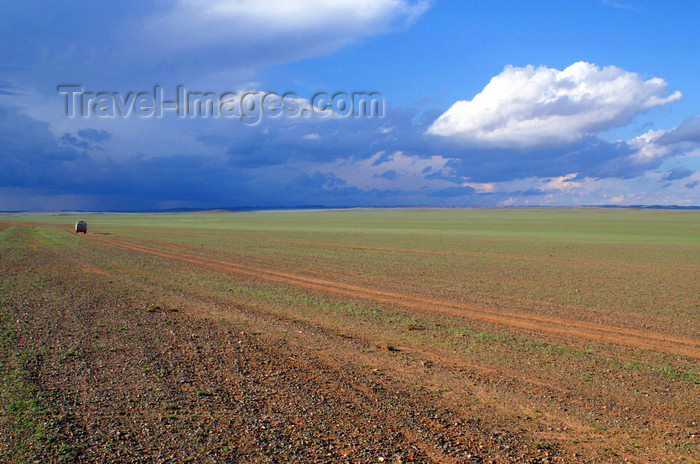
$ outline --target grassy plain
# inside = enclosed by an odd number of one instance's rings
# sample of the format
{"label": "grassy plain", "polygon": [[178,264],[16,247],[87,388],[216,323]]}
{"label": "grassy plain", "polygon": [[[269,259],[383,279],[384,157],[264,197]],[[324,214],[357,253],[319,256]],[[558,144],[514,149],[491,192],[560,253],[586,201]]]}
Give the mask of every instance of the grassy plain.
{"label": "grassy plain", "polygon": [[[675,211],[573,209],[569,210],[358,210],[227,213],[30,215],[1,217],[3,247],[13,250],[3,260],[8,299],[3,313],[17,312],[16,302],[23,294],[48,293],[56,273],[44,276],[48,283],[22,288],[23,275],[10,274],[8,266],[17,266],[26,250],[46,254],[92,279],[88,289],[95,299],[104,294],[152,312],[167,311],[167,318],[187,317],[243,326],[270,344],[285,346],[292,355],[303,352],[326,368],[373,379],[456,414],[459,423],[479,422],[479,432],[454,431],[460,446],[434,445],[430,432],[417,438],[415,430],[403,433],[418,448],[426,448],[423,459],[436,462],[542,460],[580,461],[698,462],[700,454],[700,213]],[[35,416],[57,409],[43,393],[41,381],[12,384],[17,391],[30,388],[38,406],[29,412]],[[3,344],[6,374],[19,379],[16,346]],[[77,218],[88,221],[88,236],[77,236],[69,230]],[[42,349],[41,337],[25,343],[24,351]],[[6,406],[6,424],[19,418]],[[108,349],[107,345],[92,343],[92,349]],[[65,448],[80,456],[74,443]],[[43,276],[41,265],[32,271]]]}

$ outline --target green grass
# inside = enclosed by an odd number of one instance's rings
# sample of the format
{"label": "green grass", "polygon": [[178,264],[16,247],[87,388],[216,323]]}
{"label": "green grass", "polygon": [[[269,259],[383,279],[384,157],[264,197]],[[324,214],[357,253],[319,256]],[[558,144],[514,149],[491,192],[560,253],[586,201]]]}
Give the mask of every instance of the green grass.
{"label": "green grass", "polygon": [[[420,276],[419,284],[438,291],[465,294],[476,302],[484,296],[515,300],[531,300],[659,316],[680,317],[697,321],[700,317],[696,291],[700,256],[700,212],[692,211],[528,209],[523,210],[369,210],[232,213],[131,214],[82,214],[92,234],[119,238],[154,239],[230,256],[284,261],[290,268],[305,266],[308,261],[354,273],[412,283]],[[42,244],[78,252],[85,242],[64,231],[36,227],[32,236]],[[21,220],[69,227],[78,216],[21,216]],[[126,266],[123,272],[134,272],[134,266]]]}
{"label": "green grass", "polygon": [[[34,350],[20,347],[16,342],[20,328],[16,322],[17,314],[14,301],[10,297],[13,281],[3,276],[0,280],[0,427],[7,454],[0,453],[0,462],[30,462],[43,454],[51,445],[54,440],[53,430],[50,425],[53,421],[53,413],[45,396],[32,380],[32,366],[37,365],[39,353]],[[0,232],[0,245],[3,266],[21,266],[23,255],[22,250],[28,245],[16,228],[11,227]],[[40,277],[26,271],[18,276],[24,286],[37,288],[41,286]]]}
{"label": "green grass", "polygon": [[[700,319],[700,303],[697,297],[697,282],[700,277],[700,211],[564,209],[462,210],[356,210],[231,213],[219,212],[163,214],[80,214],[88,222],[90,235],[118,238],[155,240],[193,248],[193,252],[234,260],[248,259],[259,260],[268,267],[296,270],[316,267],[361,276],[361,282],[386,281],[398,287],[420,286],[421,291],[445,299],[477,303],[490,300],[514,309],[550,307],[555,314],[561,304],[577,310],[577,317],[585,318],[589,310],[618,314],[654,327],[676,320],[694,324]],[[64,230],[36,226],[30,236],[42,244],[74,254],[98,267],[148,282],[158,283],[153,275],[154,257],[134,256],[115,260],[116,251],[92,244]],[[273,288],[244,289],[245,285],[231,286],[233,293],[253,292],[252,297],[287,305],[302,304],[333,312],[359,313],[372,318],[372,308],[334,301],[330,304],[298,293],[280,292]],[[225,279],[178,275],[179,268],[157,269],[157,275],[165,275],[173,282],[159,283],[176,292],[181,283],[219,288],[227,283]],[[78,215],[9,215],[1,219],[71,227]]]}
{"label": "green grass", "polygon": [[[355,276],[360,284],[401,291],[418,286],[420,293],[451,301],[496,305],[503,308],[543,311],[547,309],[555,316],[587,319],[590,313],[617,314],[616,325],[672,330],[691,328],[700,318],[697,283],[700,278],[700,211],[561,209],[465,210],[359,210],[233,213],[219,212],[164,214],[82,214],[91,235],[128,240],[153,240],[191,248],[190,253],[238,261],[249,261],[262,267],[290,271],[330,270],[342,275]],[[698,369],[670,358],[648,360],[641,354],[618,359],[546,338],[452,321],[437,322],[432,316],[408,315],[372,302],[323,295],[314,292],[209,270],[188,274],[165,259],[115,250],[58,228],[34,227],[29,236],[41,244],[75,256],[96,267],[169,291],[183,291],[240,303],[272,307],[292,317],[323,321],[346,332],[389,331],[393,343],[436,344],[496,363],[509,363],[508,353],[513,350],[543,370],[554,358],[568,362],[593,362],[599,371],[615,363],[628,371],[695,383]],[[71,227],[78,215],[30,215],[17,218],[23,222]],[[159,302],[145,308],[152,313],[168,307]],[[588,371],[581,376],[592,378],[602,377]],[[169,247],[148,241],[148,246]],[[16,219],[9,215],[0,221]]]}
{"label": "green grass", "polygon": [[[693,211],[577,210],[536,209],[486,210],[350,210],[230,213],[124,214],[79,214],[90,224],[90,233],[99,234],[130,231],[134,235],[140,234],[193,232],[204,236],[230,233],[281,234],[287,236],[301,236],[311,233],[330,238],[335,234],[340,240],[354,234],[369,234],[369,240],[352,240],[362,252],[362,244],[393,243],[393,240],[381,240],[393,235],[410,236],[440,236],[451,240],[461,238],[502,242],[515,249],[523,247],[517,244],[540,243],[543,249],[552,250],[551,244],[574,243],[579,246],[592,243],[636,245],[698,245],[697,225],[700,213]],[[11,221],[16,218],[20,221],[63,225],[70,228],[77,214],[65,215],[41,215],[3,216]],[[434,248],[448,248],[449,243],[434,243]]]}
{"label": "green grass", "polygon": [[[80,214],[90,228],[87,238],[53,226],[72,227],[77,215],[0,216],[0,258],[5,266],[21,265],[20,249],[40,248],[55,251],[107,274],[129,294],[149,294],[128,310],[148,320],[160,317],[188,317],[188,300],[209,304],[220,312],[213,319],[234,315],[244,324],[267,314],[340,336],[364,353],[412,362],[421,369],[420,359],[438,359],[525,374],[528,378],[569,389],[596,392],[621,391],[640,402],[655,401],[649,392],[666,391],[679,410],[696,411],[697,395],[690,394],[700,381],[696,360],[589,340],[497,326],[453,315],[443,315],[269,281],[132,252],[90,240],[90,235],[121,240],[284,272],[295,272],[324,279],[443,300],[580,320],[607,321],[619,327],[671,333],[698,338],[700,262],[700,211],[576,210],[371,210],[156,214]],[[47,411],[45,398],[27,382],[23,366],[32,353],[11,355],[5,350],[10,381],[3,385],[3,400],[21,446],[39,450],[51,432],[40,428]],[[92,354],[67,341],[55,349],[66,366]],[[114,343],[105,331],[91,342],[93,349],[108,353],[129,349],[129,345]],[[20,282],[37,301],[50,301],[40,277],[29,277]],[[0,346],[13,347],[12,317],[6,331],[0,331]],[[297,344],[292,331],[278,334],[279,343]],[[249,334],[267,333],[274,330],[252,322]],[[32,227],[2,225],[13,220],[38,224]],[[212,392],[198,389],[195,394],[205,403]],[[164,413],[179,409],[174,403],[160,403]],[[534,448],[548,449],[547,441],[534,441]],[[170,294],[184,297],[182,303],[169,301]],[[65,314],[66,308],[55,308],[57,318]],[[118,334],[127,329],[121,325],[110,332]],[[432,395],[442,396],[442,390],[428,390]]]}

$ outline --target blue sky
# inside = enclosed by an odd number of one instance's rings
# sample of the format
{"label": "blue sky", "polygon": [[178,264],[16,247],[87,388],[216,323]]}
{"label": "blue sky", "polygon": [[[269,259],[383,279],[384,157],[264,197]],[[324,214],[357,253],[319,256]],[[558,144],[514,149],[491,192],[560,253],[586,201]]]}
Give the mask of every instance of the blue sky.
{"label": "blue sky", "polygon": [[[311,0],[306,1],[164,0],[156,2],[38,2],[8,2],[0,19],[0,210],[129,210],[192,207],[325,205],[330,206],[510,206],[607,204],[700,204],[700,35],[697,28],[700,6],[696,1],[659,2],[622,0],[519,1]],[[386,105],[382,118],[264,116],[258,124],[244,124],[238,118],[118,117],[66,117],[65,98],[56,87],[75,83],[87,91],[124,94],[149,91],[159,84],[168,98],[175,96],[178,84],[201,92],[293,92],[304,107],[316,92],[380,92]]]}

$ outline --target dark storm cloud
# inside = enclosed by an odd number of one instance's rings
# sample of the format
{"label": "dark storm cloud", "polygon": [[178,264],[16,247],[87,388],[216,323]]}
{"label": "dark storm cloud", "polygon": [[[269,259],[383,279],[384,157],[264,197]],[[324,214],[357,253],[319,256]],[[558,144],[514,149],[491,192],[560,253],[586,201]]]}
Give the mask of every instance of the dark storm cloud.
{"label": "dark storm cloud", "polygon": [[665,134],[659,138],[658,143],[667,145],[670,144],[674,144],[682,142],[691,142],[700,143],[700,114],[687,119],[677,128]]}
{"label": "dark storm cloud", "polygon": [[62,144],[85,150],[103,150],[103,144],[111,140],[112,138],[111,134],[105,130],[89,129],[82,129],[77,131],[77,137],[69,133],[65,133],[59,140]]}
{"label": "dark storm cloud", "polygon": [[471,195],[474,193],[474,189],[470,187],[449,187],[443,189],[432,191],[428,195],[432,197],[457,197]]}
{"label": "dark storm cloud", "polygon": [[97,144],[103,144],[112,140],[112,135],[108,132],[104,130],[92,129],[83,129],[77,131],[77,135],[83,139]]}
{"label": "dark storm cloud", "polygon": [[77,148],[86,149],[92,149],[92,146],[86,140],[81,140],[73,136],[69,133],[66,133],[58,140],[66,145],[70,145]]}
{"label": "dark storm cloud", "polygon": [[683,179],[688,177],[692,175],[694,171],[684,168],[677,168],[669,171],[664,175],[663,179],[667,181]]}
{"label": "dark storm cloud", "polygon": [[[131,157],[108,152],[108,143],[114,138],[110,132],[93,128],[53,137],[46,124],[10,108],[0,106],[0,186],[36,189],[43,192],[125,196],[136,199],[135,209],[151,207],[155,201],[180,201],[203,205],[257,204],[261,205],[308,204],[372,204],[393,198],[400,202],[409,195],[416,204],[458,197],[477,196],[471,188],[461,186],[465,182],[498,182],[533,177],[556,177],[577,171],[580,177],[633,178],[660,164],[662,159],[655,159],[642,163],[629,160],[634,150],[625,142],[609,143],[593,136],[567,147],[526,151],[511,149],[488,150],[462,146],[444,138],[425,135],[426,124],[422,113],[414,109],[391,109],[382,119],[270,119],[252,127],[241,124],[218,126],[201,124],[210,131],[192,137],[203,146],[201,152],[176,153],[157,157]],[[423,176],[428,180],[452,182],[455,186],[415,189],[408,187],[360,191],[335,175],[314,173],[314,167],[337,160],[364,160],[383,152],[373,162],[378,166],[390,161],[396,150],[408,156],[428,159],[434,155],[449,159],[446,170],[423,169]],[[393,167],[372,175],[391,181],[400,181],[401,173]],[[688,172],[677,170],[667,173],[668,180],[687,178]],[[107,147],[97,156],[88,155],[101,147]],[[524,195],[541,192],[520,192]]]}
{"label": "dark storm cloud", "polygon": [[[107,156],[93,157],[69,145],[81,145],[87,143],[67,134],[59,138],[54,137],[46,125],[8,107],[0,107],[0,187],[19,187],[47,194],[121,195],[139,198],[134,208],[148,207],[149,202],[170,200],[216,202],[238,195],[243,176],[234,169],[227,169],[225,161],[195,155],[148,158],[142,157],[130,157],[117,159]],[[98,134],[98,139],[105,140],[105,134]]]}
{"label": "dark storm cloud", "polygon": [[211,134],[196,137],[198,141],[210,146],[220,146],[231,141],[226,150],[231,165],[243,168],[270,166],[282,166],[295,163],[321,163],[339,159],[367,159],[383,151],[374,161],[375,166],[382,164],[396,151],[422,158],[437,156],[454,160],[449,163],[454,175],[452,179],[441,172],[426,175],[430,177],[459,182],[461,177],[466,177],[475,182],[505,181],[528,177],[552,177],[579,171],[582,176],[633,178],[661,161],[656,159],[645,163],[632,163],[629,157],[635,150],[624,142],[610,143],[596,137],[589,137],[569,146],[533,150],[476,148],[462,145],[457,141],[424,134],[430,121],[423,118],[424,114],[413,108],[405,109],[388,108],[384,119],[333,119],[293,120],[285,119],[267,120],[254,127],[240,125],[224,134]]}
{"label": "dark storm cloud", "polygon": [[380,174],[373,176],[379,178],[384,178],[390,180],[396,179],[399,176],[395,170],[388,170]]}

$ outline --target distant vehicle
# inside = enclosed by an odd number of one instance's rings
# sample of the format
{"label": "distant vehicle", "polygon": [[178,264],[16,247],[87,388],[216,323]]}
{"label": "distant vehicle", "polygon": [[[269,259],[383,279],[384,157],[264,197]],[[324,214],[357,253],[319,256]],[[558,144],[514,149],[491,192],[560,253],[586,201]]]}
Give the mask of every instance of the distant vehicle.
{"label": "distant vehicle", "polygon": [[75,227],[75,232],[78,233],[82,232],[84,234],[88,233],[87,232],[87,224],[86,222],[81,220],[81,221],[76,222]]}

